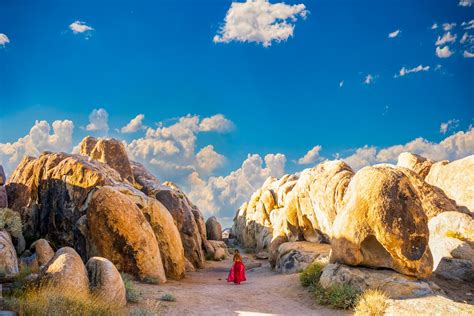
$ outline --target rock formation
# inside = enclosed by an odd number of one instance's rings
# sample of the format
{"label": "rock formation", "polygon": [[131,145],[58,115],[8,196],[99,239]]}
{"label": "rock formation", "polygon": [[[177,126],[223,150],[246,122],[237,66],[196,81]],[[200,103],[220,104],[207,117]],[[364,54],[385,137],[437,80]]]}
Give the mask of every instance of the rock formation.
{"label": "rock formation", "polygon": [[206,222],[206,226],[207,238],[209,240],[217,240],[219,241],[223,239],[222,234],[222,227],[215,216],[211,216]]}
{"label": "rock formation", "polygon": [[161,183],[140,164],[129,160],[122,142],[112,139],[97,139],[87,136],[80,144],[80,154],[71,154],[44,152],[37,158],[25,157],[17,167],[9,179],[6,187],[11,209],[20,212],[28,245],[43,237],[58,247],[68,246],[74,248],[86,262],[89,257],[100,256],[109,259],[121,270],[132,273],[141,278],[150,278],[163,283],[167,278],[179,279],[185,276],[185,257],[196,267],[201,267],[204,261],[204,251],[207,241],[204,219],[198,208],[192,204],[183,192],[171,183]]}
{"label": "rock formation", "polygon": [[8,232],[4,230],[0,230],[0,271],[6,274],[17,274],[19,271],[17,256],[17,254],[11,240],[11,238]]}
{"label": "rock formation", "polygon": [[429,173],[430,169],[434,162],[431,160],[418,155],[407,152],[404,152],[399,155],[397,163],[397,166],[406,168],[411,170],[418,174],[418,175],[424,179]]}
{"label": "rock formation", "polygon": [[299,272],[306,268],[310,264],[317,259],[327,260],[331,249],[330,245],[303,241],[301,242],[287,242],[280,245],[278,251],[275,270],[282,273],[292,273]]}

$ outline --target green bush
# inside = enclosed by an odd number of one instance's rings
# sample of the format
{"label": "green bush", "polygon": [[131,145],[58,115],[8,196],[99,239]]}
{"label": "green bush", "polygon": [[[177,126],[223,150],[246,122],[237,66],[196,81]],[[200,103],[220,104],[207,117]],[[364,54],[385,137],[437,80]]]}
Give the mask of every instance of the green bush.
{"label": "green bush", "polygon": [[122,272],[121,275],[126,291],[126,297],[128,302],[133,303],[137,303],[141,297],[141,292],[138,291],[135,286],[133,282],[133,278],[131,275]]}
{"label": "green bush", "polygon": [[325,267],[325,264],[321,262],[317,261],[315,261],[305,268],[300,274],[300,281],[302,285],[302,286],[307,287],[317,285],[321,276],[323,268]]}
{"label": "green bush", "polygon": [[10,233],[13,237],[20,237],[22,234],[22,226],[21,217],[19,213],[12,210],[8,208],[3,208],[1,209],[0,210],[0,230],[5,230]]}
{"label": "green bush", "polygon": [[160,300],[165,301],[172,301],[172,302],[176,301],[176,298],[170,293],[167,293],[163,294],[160,298]]}
{"label": "green bush", "polygon": [[383,291],[377,290],[368,289],[363,292],[359,297],[357,301],[356,305],[354,309],[356,316],[366,316],[364,315],[373,316],[383,316],[388,305],[387,301],[388,297]]}
{"label": "green bush", "polygon": [[336,308],[341,309],[350,309],[354,307],[360,294],[360,292],[352,286],[347,284],[335,285],[325,289],[320,286],[322,285],[318,284],[312,289],[318,304],[325,305],[330,305]]}

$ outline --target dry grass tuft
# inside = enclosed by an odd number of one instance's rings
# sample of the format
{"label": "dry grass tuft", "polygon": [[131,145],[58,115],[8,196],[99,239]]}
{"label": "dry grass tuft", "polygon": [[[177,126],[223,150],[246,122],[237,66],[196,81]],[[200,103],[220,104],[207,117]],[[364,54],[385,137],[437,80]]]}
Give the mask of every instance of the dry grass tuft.
{"label": "dry grass tuft", "polygon": [[363,292],[357,301],[354,311],[356,316],[368,315],[369,316],[379,316],[383,315],[388,305],[387,300],[388,298],[385,293],[379,290],[368,289]]}

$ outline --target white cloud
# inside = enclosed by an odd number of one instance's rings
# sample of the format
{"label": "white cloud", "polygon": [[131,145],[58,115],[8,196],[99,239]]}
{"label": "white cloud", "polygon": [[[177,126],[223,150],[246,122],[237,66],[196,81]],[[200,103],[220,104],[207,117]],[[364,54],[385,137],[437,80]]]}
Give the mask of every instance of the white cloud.
{"label": "white cloud", "polygon": [[314,163],[320,159],[320,156],[319,151],[323,148],[319,145],[315,146],[307,152],[304,156],[299,159],[298,160],[298,164],[302,165],[303,164],[310,164]]}
{"label": "white cloud", "polygon": [[89,116],[89,123],[86,127],[87,132],[88,131],[103,131],[107,133],[109,129],[108,122],[108,114],[106,110],[102,108],[98,108],[100,109],[94,109]]}
{"label": "white cloud", "polygon": [[459,0],[459,1],[458,5],[460,6],[467,7],[471,7],[474,2],[473,0]]}
{"label": "white cloud", "polygon": [[455,119],[451,119],[446,122],[442,123],[441,122],[440,129],[440,133],[445,134],[450,130],[455,129],[459,124],[459,120]]}
{"label": "white cloud", "polygon": [[416,67],[409,69],[402,67],[399,72],[399,74],[394,76],[395,78],[400,77],[407,75],[411,73],[415,73],[424,71],[428,71],[430,68],[430,66],[424,66],[420,64]]}
{"label": "white cloud", "polygon": [[403,145],[396,145],[385,148],[378,149],[374,146],[365,146],[356,150],[354,154],[347,157],[343,158],[353,169],[357,170],[365,166],[385,162],[392,163],[396,162],[399,154],[406,151],[414,153],[437,161],[442,160],[453,160],[462,158],[474,154],[474,130],[472,127],[466,132],[461,131],[447,137],[438,143],[430,142],[423,138],[417,138]]}
{"label": "white cloud", "polygon": [[[231,172],[227,176],[211,177],[205,182],[196,172],[189,175],[188,180],[190,189],[189,194],[190,199],[207,215],[219,213],[222,215],[228,215],[233,214],[238,207],[249,198],[252,193],[261,186],[266,179],[270,176],[281,177],[284,173],[286,158],[284,154],[269,154],[265,156],[263,161],[260,155],[254,154],[248,156],[240,168]],[[224,214],[222,212],[228,212]]]}
{"label": "white cloud", "polygon": [[10,41],[6,34],[2,33],[0,33],[0,45],[4,46],[8,43],[10,43]]}
{"label": "white cloud", "polygon": [[432,24],[434,25],[431,26],[431,29],[437,29],[438,28],[438,24],[436,22]]}
{"label": "white cloud", "polygon": [[85,22],[77,21],[75,21],[69,25],[69,27],[73,32],[75,34],[82,33],[94,30],[93,28],[85,24]]}
{"label": "white cloud", "polygon": [[454,36],[448,31],[441,37],[438,36],[438,38],[435,44],[436,46],[440,46],[450,42],[452,43],[456,41],[457,35],[454,35]]}
{"label": "white cloud", "polygon": [[136,132],[140,130],[146,129],[146,127],[142,122],[145,116],[143,114],[139,114],[134,118],[125,126],[121,128],[121,132],[124,133],[132,133]]}
{"label": "white cloud", "polygon": [[464,28],[466,30],[473,29],[474,27],[474,20],[470,20],[469,22],[464,22],[461,24]]}
{"label": "white cloud", "polygon": [[390,38],[394,38],[398,36],[400,34],[401,30],[398,29],[394,31],[389,33],[388,36]]}
{"label": "white cloud", "polygon": [[373,75],[369,74],[365,77],[365,79],[363,83],[368,85],[374,82],[375,77]]}
{"label": "white cloud", "polygon": [[344,84],[344,80],[342,80],[341,82],[340,80],[339,87],[342,88]]}
{"label": "white cloud", "polygon": [[0,162],[4,167],[6,172],[10,173],[22,159],[25,155],[32,156],[37,156],[44,151],[60,151],[67,152],[71,150],[72,146],[72,137],[74,126],[73,122],[69,120],[57,120],[52,123],[53,134],[50,134],[52,128],[47,121],[36,121],[34,125],[26,136],[23,137],[12,143],[0,143]]}
{"label": "white cloud", "polygon": [[207,145],[200,150],[196,155],[196,161],[195,165],[200,175],[208,175],[220,167],[224,164],[226,160],[224,156],[216,152],[213,145]]}
{"label": "white cloud", "polygon": [[199,125],[199,130],[204,132],[215,131],[221,133],[229,132],[229,131],[233,130],[234,126],[234,125],[231,121],[227,119],[222,114],[218,114],[207,118],[204,118]]}
{"label": "white cloud", "polygon": [[471,53],[465,50],[463,53],[463,57],[466,58],[472,58],[474,57],[474,53]]}
{"label": "white cloud", "polygon": [[237,2],[233,2],[226,15],[224,25],[213,39],[216,44],[220,42],[225,43],[232,41],[261,43],[265,47],[270,46],[273,41],[279,42],[286,41],[289,37],[293,36],[294,29],[294,25],[298,17],[305,18],[308,13],[304,4],[288,5],[284,3],[278,3],[272,4],[267,0],[248,0],[242,3]]}
{"label": "white cloud", "polygon": [[444,48],[436,47],[436,53],[437,57],[442,58],[449,58],[453,53],[449,48],[448,46],[446,46],[442,47]]}
{"label": "white cloud", "polygon": [[443,29],[444,31],[448,31],[454,28],[457,24],[455,23],[443,23]]}

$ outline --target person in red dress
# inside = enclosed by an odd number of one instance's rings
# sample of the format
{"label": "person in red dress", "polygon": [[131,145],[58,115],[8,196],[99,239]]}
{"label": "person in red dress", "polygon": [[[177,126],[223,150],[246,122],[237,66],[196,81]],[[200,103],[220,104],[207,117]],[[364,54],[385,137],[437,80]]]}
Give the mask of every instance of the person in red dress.
{"label": "person in red dress", "polygon": [[246,281],[245,268],[239,250],[236,249],[234,253],[233,262],[234,262],[232,267],[230,270],[227,280],[227,282],[233,282],[238,285],[239,284],[244,281]]}

